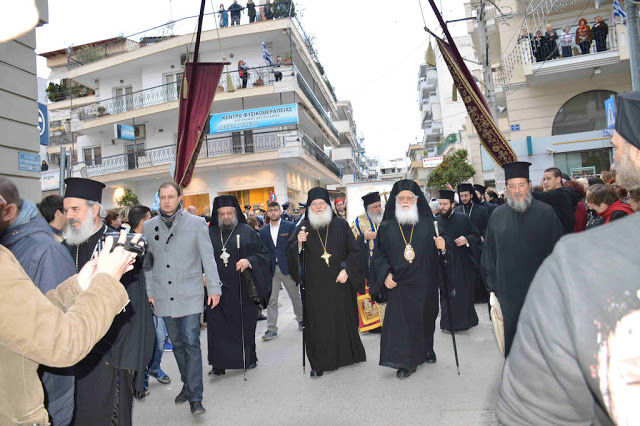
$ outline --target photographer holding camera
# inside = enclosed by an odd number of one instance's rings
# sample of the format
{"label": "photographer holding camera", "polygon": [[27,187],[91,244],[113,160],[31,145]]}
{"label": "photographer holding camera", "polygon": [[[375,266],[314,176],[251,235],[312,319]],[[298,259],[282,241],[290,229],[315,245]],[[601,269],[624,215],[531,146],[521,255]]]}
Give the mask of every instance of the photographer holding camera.
{"label": "photographer holding camera", "polygon": [[[39,364],[55,367],[68,367],[82,359],[105,333],[111,324],[112,318],[128,304],[127,292],[118,281],[124,273],[131,269],[136,256],[120,247],[126,238],[123,232],[116,245],[110,237],[105,243],[103,252],[99,256],[88,262],[81,271],[44,295],[33,283],[10,251],[0,245],[0,286],[3,296],[0,302],[0,374],[3,379],[3,391],[0,397],[0,424],[22,424],[49,425],[49,417],[44,405],[44,394],[37,372]],[[9,204],[0,195],[0,214]],[[137,237],[132,242],[137,243]]]}

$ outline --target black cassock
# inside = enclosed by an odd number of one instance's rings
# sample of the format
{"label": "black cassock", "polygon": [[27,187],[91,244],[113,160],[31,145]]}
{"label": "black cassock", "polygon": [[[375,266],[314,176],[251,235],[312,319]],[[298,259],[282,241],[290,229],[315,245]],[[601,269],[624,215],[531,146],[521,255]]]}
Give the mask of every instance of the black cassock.
{"label": "black cassock", "polygon": [[[229,255],[227,267],[220,257],[222,253],[221,228],[217,225],[210,226],[209,231],[222,287],[222,294],[219,304],[213,309],[207,306],[208,362],[215,369],[243,369],[242,348],[242,321],[244,322],[245,356],[247,366],[257,361],[255,339],[255,333],[258,314],[258,309],[250,297],[247,285],[247,274],[255,284],[260,301],[265,307],[269,300],[271,285],[269,252],[263,244],[257,232],[250,226],[244,223],[238,223],[235,230],[222,232],[222,237]],[[247,259],[252,266],[242,276],[242,282],[240,287],[236,265],[238,259]],[[240,258],[237,254],[237,235],[240,235]],[[240,290],[242,294],[242,319],[240,313]]]}
{"label": "black cassock", "polygon": [[[448,285],[450,293],[455,292],[455,296],[450,299],[453,317],[454,331],[466,330],[478,324],[478,318],[474,306],[474,292],[477,276],[474,262],[478,262],[480,239],[480,235],[468,216],[461,213],[453,212],[449,218],[444,218],[441,214],[435,218],[438,223],[440,234],[445,240],[448,263],[446,267]],[[440,295],[441,316],[440,328],[444,330],[451,330],[447,305],[442,289]],[[469,245],[457,246],[454,241],[461,236],[466,237]]]}
{"label": "black cassock", "polygon": [[[106,334],[83,360],[73,367],[76,377],[75,411],[74,424],[107,425],[111,424],[126,425],[131,424],[134,389],[142,395],[143,390],[145,370],[152,356],[155,337],[151,310],[146,292],[143,272],[143,259],[137,258],[133,270],[123,275],[120,280],[127,292],[130,302],[121,313],[117,315]],[[79,270],[89,261],[94,251],[100,251],[102,247],[101,237],[106,230],[104,226],[86,241],[78,246],[67,246],[75,263],[77,254]],[[144,261],[151,262],[151,255],[147,254]]]}
{"label": "black cassock", "polygon": [[[486,230],[488,226],[489,216],[488,210],[481,205],[473,202],[471,202],[467,205],[461,204],[454,209],[454,212],[463,213],[469,217],[482,238],[486,238]],[[477,303],[484,303],[488,302],[488,296],[486,293],[485,286],[479,278],[476,278],[474,292],[475,293],[474,300]],[[480,253],[482,249],[482,242],[479,247]]]}
{"label": "black cassock", "polygon": [[[431,218],[421,215],[411,238],[411,226],[403,224],[402,229],[407,242],[411,239],[411,244],[415,252],[415,259],[411,264],[404,258],[405,242],[402,237],[398,223],[395,218],[384,220],[378,230],[376,247],[374,251],[374,265],[376,272],[376,281],[371,289],[371,293],[387,300],[384,324],[381,338],[380,365],[398,369],[406,369],[413,373],[419,365],[425,362],[427,354],[433,351],[433,336],[438,310],[438,287],[441,282],[441,273],[438,255],[434,242],[435,232]],[[393,280],[399,284],[391,291],[384,286],[384,282],[389,273],[393,273]]]}
{"label": "black cassock", "polygon": [[[328,233],[326,228],[316,231],[305,217],[287,242],[286,251],[291,276],[296,282],[300,282],[300,255],[298,251],[297,236],[302,225],[309,232],[305,250],[306,273],[304,307],[304,329],[308,359],[312,369],[324,371],[334,370],[355,363],[366,361],[366,355],[358,331],[358,318],[356,292],[364,293],[364,279],[361,253],[349,225],[344,219],[334,216],[329,226]],[[342,269],[346,269],[348,277],[347,283],[337,283],[336,279]],[[324,250],[320,238],[326,243],[326,250],[331,255],[328,266],[322,256]]]}
{"label": "black cassock", "polygon": [[520,312],[530,285],[539,267],[547,256],[551,253],[556,242],[563,234],[563,228],[553,208],[543,202],[533,199],[529,208],[523,213],[518,213],[507,204],[498,207],[492,214],[482,254],[482,266],[490,291],[494,292],[499,300],[504,319],[505,349],[507,356],[516,333],[516,328]]}

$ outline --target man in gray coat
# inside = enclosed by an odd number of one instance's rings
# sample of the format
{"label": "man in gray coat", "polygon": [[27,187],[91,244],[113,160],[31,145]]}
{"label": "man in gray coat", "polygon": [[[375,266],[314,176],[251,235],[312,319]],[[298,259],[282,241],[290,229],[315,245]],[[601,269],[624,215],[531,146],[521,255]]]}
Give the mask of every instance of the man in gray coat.
{"label": "man in gray coat", "polygon": [[207,304],[214,308],[219,302],[222,291],[212,246],[205,220],[201,217],[193,216],[182,210],[182,193],[180,187],[172,181],[161,185],[159,189],[160,211],[158,216],[144,223],[143,229],[149,244],[148,251],[152,266],[144,268],[149,301],[153,304],[155,315],[164,319],[169,336],[173,344],[173,349],[180,372],[183,388],[175,400],[176,405],[189,401],[192,415],[203,415],[205,411],[201,403],[203,396],[202,360],[200,345],[200,316],[203,311],[204,288],[203,283],[203,270],[208,293]]}

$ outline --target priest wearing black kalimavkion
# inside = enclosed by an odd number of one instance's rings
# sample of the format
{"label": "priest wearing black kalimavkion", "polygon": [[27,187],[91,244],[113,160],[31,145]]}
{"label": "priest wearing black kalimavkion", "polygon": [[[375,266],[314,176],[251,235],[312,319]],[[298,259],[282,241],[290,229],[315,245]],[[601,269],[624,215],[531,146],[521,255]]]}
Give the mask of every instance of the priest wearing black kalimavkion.
{"label": "priest wearing black kalimavkion", "polygon": [[[439,199],[440,213],[436,218],[439,228],[440,235],[444,240],[449,259],[446,270],[449,288],[454,332],[466,330],[478,324],[478,318],[474,306],[474,292],[477,274],[476,270],[479,258],[480,235],[468,216],[454,211],[454,192],[449,190],[440,190]],[[440,326],[441,330],[450,332],[452,327],[449,321],[449,315],[445,295],[441,292],[440,297],[441,315]]]}
{"label": "priest wearing black kalimavkion", "polygon": [[438,287],[441,282],[441,274],[438,253],[436,248],[434,218],[427,201],[418,184],[411,180],[400,180],[394,184],[385,207],[384,219],[377,232],[377,245],[374,252],[374,264],[376,272],[376,281],[370,290],[373,295],[385,297],[387,301],[380,351],[380,365],[397,369],[397,377],[402,378],[410,376],[423,362],[436,363],[436,356],[433,346],[433,342],[436,318],[438,314]]}
{"label": "priest wearing black kalimavkion", "polygon": [[[141,395],[144,378],[144,367],[149,361],[152,345],[151,313],[147,301],[144,281],[140,280],[142,259],[138,258],[133,269],[120,279],[127,291],[130,301],[125,310],[116,316],[108,332],[82,361],[73,367],[76,378],[75,409],[74,423],[78,425],[90,424],[95,425],[107,425],[111,424],[128,425],[132,423],[132,410],[134,391]],[[102,248],[102,237],[107,228],[101,221],[106,215],[106,211],[101,204],[104,184],[89,179],[77,178],[69,178],[65,180],[66,186],[64,205],[68,221],[66,238],[63,244],[68,247],[78,271]]]}
{"label": "priest wearing black kalimavkion", "polygon": [[470,217],[472,222],[480,234],[484,239],[489,218],[489,214],[486,208],[481,205],[481,201],[476,194],[474,187],[471,183],[463,183],[458,185],[457,190],[460,201],[460,205],[453,209],[457,212],[463,213]]}
{"label": "priest wearing black kalimavkion", "polygon": [[[219,275],[222,283],[222,294],[219,304],[213,309],[207,308],[208,359],[212,369],[210,375],[224,375],[226,369],[254,369],[257,365],[257,358],[255,340],[255,333],[258,316],[257,304],[262,309],[266,308],[270,296],[271,282],[269,253],[256,231],[248,225],[236,197],[231,195],[221,195],[214,199],[209,232]],[[240,235],[240,252],[238,256],[237,236]]]}
{"label": "priest wearing black kalimavkion", "polygon": [[358,316],[356,302],[356,293],[364,293],[364,278],[361,254],[347,222],[333,214],[328,192],[325,188],[316,187],[309,190],[306,208],[306,216],[287,241],[286,250],[290,273],[296,282],[301,282],[301,257],[302,244],[306,242],[304,256],[305,266],[303,310],[304,314],[304,327],[307,355],[312,369],[311,377],[321,377],[324,371],[336,370],[340,367],[366,361],[366,354],[358,333]]}
{"label": "priest wearing black kalimavkion", "polygon": [[487,211],[489,215],[490,216],[493,211],[497,206],[486,201],[485,199],[486,187],[482,185],[476,184],[474,184],[473,187],[474,188],[477,199],[480,201],[480,205],[484,207]]}
{"label": "priest wearing black kalimavkion", "polygon": [[533,198],[529,170],[530,162],[514,162],[502,165],[505,172],[507,203],[497,208],[492,214],[482,252],[482,267],[490,291],[495,293],[499,301],[504,320],[505,356],[508,356],[515,335],[519,315],[530,285],[538,269],[544,260],[552,251],[556,242],[563,234],[563,228],[553,208],[547,204]]}
{"label": "priest wearing black kalimavkion", "polygon": [[377,231],[383,217],[383,210],[380,196],[378,192],[370,192],[362,197],[365,212],[358,216],[352,224],[351,229],[355,237],[363,259],[365,272],[365,294],[359,294],[357,299],[358,303],[359,327],[360,332],[368,331],[372,333],[380,333],[384,314],[384,305],[383,300],[379,299],[376,301],[372,299],[369,293],[369,288],[375,281],[375,270],[373,264],[373,253],[375,248]]}

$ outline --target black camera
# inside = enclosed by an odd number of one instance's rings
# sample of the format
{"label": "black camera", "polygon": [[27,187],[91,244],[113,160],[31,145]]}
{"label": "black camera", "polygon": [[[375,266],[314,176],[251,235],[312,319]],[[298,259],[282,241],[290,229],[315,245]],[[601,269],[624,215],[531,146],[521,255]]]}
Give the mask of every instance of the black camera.
{"label": "black camera", "polygon": [[[143,256],[146,254],[148,242],[143,234],[132,233],[128,233],[124,245],[124,250],[135,253],[139,256]],[[113,246],[115,246],[120,237],[120,233],[114,232],[108,232],[102,235],[100,247],[101,250],[103,245],[107,237],[113,237]],[[131,240],[138,235],[141,237],[137,243],[132,243]]]}

